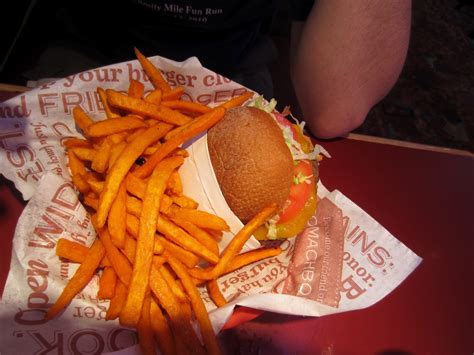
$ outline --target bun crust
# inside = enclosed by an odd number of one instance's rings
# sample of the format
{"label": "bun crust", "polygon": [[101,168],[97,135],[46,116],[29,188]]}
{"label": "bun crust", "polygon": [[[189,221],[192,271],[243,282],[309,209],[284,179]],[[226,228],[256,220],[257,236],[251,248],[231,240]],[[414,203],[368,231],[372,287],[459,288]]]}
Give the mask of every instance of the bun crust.
{"label": "bun crust", "polygon": [[290,152],[284,140],[281,129],[269,114],[259,109],[251,107],[235,107],[227,111],[223,119],[208,131],[207,142],[212,165],[223,194],[232,211],[245,223],[270,203],[276,202],[281,210],[288,197],[292,182],[293,160]]}

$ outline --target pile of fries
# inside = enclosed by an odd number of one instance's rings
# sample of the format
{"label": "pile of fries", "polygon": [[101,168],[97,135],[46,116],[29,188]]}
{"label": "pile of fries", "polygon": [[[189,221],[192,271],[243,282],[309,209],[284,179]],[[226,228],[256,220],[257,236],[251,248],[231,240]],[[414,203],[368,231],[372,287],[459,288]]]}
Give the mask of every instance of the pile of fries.
{"label": "pile of fries", "polygon": [[[142,82],[131,80],[127,94],[97,88],[105,109],[105,119],[95,122],[78,106],[73,111],[74,120],[86,139],[73,138],[65,142],[73,182],[89,212],[98,237],[90,247],[63,238],[58,241],[56,251],[58,256],[80,265],[60,296],[47,312],[46,319],[52,319],[64,310],[75,296],[87,285],[97,272],[100,278],[98,298],[111,300],[106,315],[107,320],[119,319],[120,324],[137,329],[142,353],[155,355],[156,345],[163,354],[200,353],[219,354],[219,347],[204,304],[197,287],[206,284],[210,297],[218,307],[227,303],[219,290],[217,278],[248,264],[281,253],[280,248],[263,248],[242,254],[240,251],[255,229],[276,213],[276,205],[268,206],[238,232],[221,253],[218,244],[224,231],[230,230],[224,219],[200,210],[196,201],[184,194],[178,170],[188,155],[180,146],[189,139],[205,131],[221,119],[228,108],[241,105],[253,95],[248,92],[214,108],[180,99],[184,91],[181,87],[171,88],[154,65],[136,49],[138,59],[155,89],[145,95]],[[193,322],[198,324],[200,338],[194,331]]]}

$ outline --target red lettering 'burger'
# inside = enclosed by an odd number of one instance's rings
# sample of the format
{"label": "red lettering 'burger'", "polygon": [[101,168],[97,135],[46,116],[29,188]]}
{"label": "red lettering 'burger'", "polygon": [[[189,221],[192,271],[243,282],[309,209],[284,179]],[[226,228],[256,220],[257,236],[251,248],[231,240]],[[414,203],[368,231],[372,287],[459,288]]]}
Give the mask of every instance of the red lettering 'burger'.
{"label": "red lettering 'burger'", "polygon": [[322,147],[313,145],[309,137],[303,134],[302,124],[292,124],[281,114],[274,110],[274,104],[264,105],[261,98],[254,101],[254,107],[237,107],[228,110],[222,120],[208,131],[208,145],[211,162],[222,192],[229,206],[239,219],[245,223],[271,202],[277,202],[280,212],[253,234],[259,239],[272,239],[293,237],[303,230],[307,222],[315,212],[317,201],[318,162],[321,158]]}

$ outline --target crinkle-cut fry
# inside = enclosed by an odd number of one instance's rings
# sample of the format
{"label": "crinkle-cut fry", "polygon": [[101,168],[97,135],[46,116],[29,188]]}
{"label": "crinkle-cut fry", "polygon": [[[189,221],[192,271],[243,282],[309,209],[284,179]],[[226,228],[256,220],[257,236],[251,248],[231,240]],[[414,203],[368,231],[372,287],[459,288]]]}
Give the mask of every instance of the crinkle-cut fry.
{"label": "crinkle-cut fry", "polygon": [[217,242],[204,230],[200,228],[191,222],[181,219],[175,218],[170,219],[177,225],[182,228],[203,245],[212,252],[216,255],[219,255],[219,248]]}
{"label": "crinkle-cut fry", "polygon": [[129,87],[127,92],[128,96],[136,98],[140,98],[143,96],[144,92],[144,84],[139,81],[132,78],[133,79],[130,79]]}
{"label": "crinkle-cut fry", "polygon": [[159,206],[166,187],[166,183],[173,171],[181,165],[185,160],[181,157],[172,157],[162,161],[157,165],[148,181],[145,196],[143,200],[142,211],[140,218],[139,232],[137,242],[136,253],[132,277],[129,287],[129,294],[125,305],[120,316],[120,320],[121,324],[129,326],[136,326],[139,319],[139,311],[141,311],[145,294],[148,287],[150,270],[152,265],[153,251],[155,241],[155,237]]}
{"label": "crinkle-cut fry", "polygon": [[[110,237],[109,231],[105,228],[99,229],[96,227],[100,239],[105,248],[107,256],[118,277],[124,284],[129,285],[132,275],[132,266],[127,258],[113,243]],[[92,218],[94,226],[95,224],[95,215]]]}
{"label": "crinkle-cut fry", "polygon": [[75,106],[72,111],[74,120],[77,126],[82,130],[85,135],[87,135],[87,131],[89,126],[94,122],[80,106]]}
{"label": "crinkle-cut fry", "polygon": [[167,321],[162,312],[160,308],[154,298],[152,296],[151,303],[150,311],[151,323],[151,327],[155,336],[155,340],[157,341],[160,352],[164,355],[171,355],[176,354],[176,351],[173,339],[173,335]]}
{"label": "crinkle-cut fry", "polygon": [[193,268],[198,264],[199,260],[198,256],[176,244],[168,240],[162,236],[157,235],[157,239],[164,247],[163,255],[166,256],[172,255],[182,262],[189,268]]}
{"label": "crinkle-cut fry", "polygon": [[185,249],[199,256],[205,260],[213,264],[217,263],[219,259],[218,255],[215,254],[203,245],[182,229],[166,218],[162,216],[159,216],[157,224],[157,230],[167,238],[173,242],[179,245]]}
{"label": "crinkle-cut fry", "polygon": [[246,92],[225,102],[219,106],[227,109],[235,107],[240,106],[244,103],[254,95],[254,93],[250,91],[246,91]]}
{"label": "crinkle-cut fry", "polygon": [[92,161],[94,158],[96,154],[96,150],[92,148],[80,147],[74,147],[69,150],[69,151],[73,152],[77,157],[79,159],[83,161]]}
{"label": "crinkle-cut fry", "polygon": [[150,292],[147,292],[143,302],[143,305],[140,317],[137,326],[140,350],[143,355],[156,355],[155,344],[153,330],[151,324],[150,313],[151,297]]}
{"label": "crinkle-cut fry", "polygon": [[113,320],[119,317],[121,311],[125,303],[128,292],[127,286],[118,279],[117,280],[114,296],[110,300],[109,308],[107,310],[105,320]]}
{"label": "crinkle-cut fry", "polygon": [[[56,245],[56,254],[58,257],[66,259],[72,262],[78,263],[82,263],[85,259],[90,248],[82,244],[63,238],[59,238]],[[103,259],[100,264],[101,267],[111,266],[110,262],[105,254]]]}
{"label": "crinkle-cut fry", "polygon": [[105,254],[105,249],[100,240],[96,239],[83,262],[80,265],[73,276],[68,282],[61,294],[54,304],[49,308],[45,316],[45,320],[50,320],[60,313],[72,300],[91,280],[100,264]]}
{"label": "crinkle-cut fry", "polygon": [[216,279],[212,280],[209,280],[207,283],[208,294],[217,307],[221,307],[228,303],[227,302],[225,298],[221,292],[217,281]]}
{"label": "crinkle-cut fry", "polygon": [[230,228],[224,219],[220,217],[205,211],[194,209],[178,207],[179,206],[171,205],[167,213],[170,218],[178,218],[182,220],[187,220],[193,223],[197,226],[202,228],[218,230],[223,231],[229,231]]}
{"label": "crinkle-cut fry", "polygon": [[206,280],[216,279],[224,273],[226,268],[229,263],[240,251],[255,230],[276,213],[277,207],[276,203],[273,203],[263,209],[246,224],[244,226],[234,237],[222,253],[218,263],[210,270],[203,270],[194,269],[192,275],[193,277]]}
{"label": "crinkle-cut fry", "polygon": [[163,91],[160,89],[156,89],[152,91],[144,98],[144,100],[153,103],[160,106],[163,95]]}
{"label": "crinkle-cut fry", "polygon": [[91,148],[91,145],[89,141],[84,139],[76,138],[68,138],[64,140],[63,139],[62,144],[63,146],[68,149],[75,147],[78,147]]}
{"label": "crinkle-cut fry", "polygon": [[123,181],[120,186],[115,199],[111,207],[108,218],[107,223],[108,230],[110,234],[112,242],[119,248],[123,247],[125,241],[126,227],[126,220],[127,208],[126,204],[127,200],[127,193],[125,183],[125,181]]}
{"label": "crinkle-cut fry", "polygon": [[172,257],[168,258],[168,262],[176,274],[180,279],[184,287],[190,298],[192,307],[199,324],[201,333],[206,349],[209,354],[221,354],[217,341],[208,313],[198,290],[194,284],[184,265],[176,259]]}
{"label": "crinkle-cut fry", "polygon": [[149,284],[151,290],[158,300],[160,304],[166,312],[168,314],[172,330],[176,337],[186,344],[186,351],[190,353],[203,353],[203,350],[197,337],[190,323],[191,319],[183,312],[182,305],[169,287],[158,268],[152,268],[150,272],[150,280]]}
{"label": "crinkle-cut fry", "polygon": [[107,118],[114,118],[119,117],[121,116],[119,112],[114,108],[110,106],[107,100],[107,96],[105,90],[100,87],[99,86],[97,90]]}
{"label": "crinkle-cut fry", "polygon": [[122,155],[120,155],[110,170],[107,175],[102,193],[100,198],[99,207],[97,211],[97,224],[98,228],[103,227],[106,221],[111,206],[121,183],[130,169],[138,158],[148,146],[161,138],[171,129],[171,125],[165,123],[161,123],[147,129],[143,134],[138,136],[132,141],[128,143],[124,150]]}
{"label": "crinkle-cut fry", "polygon": [[194,113],[203,114],[208,112],[212,110],[209,106],[206,106],[202,104],[195,102],[180,100],[169,100],[171,101],[166,101],[162,102],[162,105],[168,107],[168,108],[186,112],[190,113]]}
{"label": "crinkle-cut fry", "polygon": [[191,118],[177,111],[173,110],[161,105],[157,105],[144,100],[127,96],[111,89],[106,90],[109,102],[114,106],[138,115],[155,119],[175,125],[183,125],[191,121]]}
{"label": "crinkle-cut fry", "polygon": [[146,163],[134,171],[133,174],[140,178],[144,178],[148,176],[157,164],[176,148],[189,139],[203,132],[214,125],[216,123],[221,120],[226,110],[222,108],[217,108],[193,120],[192,124],[188,126],[169,140],[162,144],[157,152],[150,156]]}
{"label": "crinkle-cut fry", "polygon": [[70,170],[72,175],[76,175],[80,174],[81,175],[85,175],[87,172],[86,168],[83,162],[76,155],[71,149],[67,153],[68,157],[68,161]]}
{"label": "crinkle-cut fry", "polygon": [[197,209],[199,205],[196,201],[189,197],[184,195],[180,195],[178,196],[171,196],[172,201],[177,205],[184,208],[195,209]]}
{"label": "crinkle-cut fry", "polygon": [[174,294],[175,294],[179,301],[184,303],[188,302],[187,296],[185,294],[180,288],[175,278],[168,268],[167,269],[166,265],[162,265],[160,268],[163,277]]}
{"label": "crinkle-cut fry", "polygon": [[164,93],[163,92],[162,101],[175,100],[179,99],[184,93],[184,88],[180,86],[176,87],[174,87],[171,91]]}
{"label": "crinkle-cut fry", "polygon": [[99,279],[99,289],[97,295],[99,299],[112,299],[115,293],[115,288],[117,280],[117,276],[113,267],[105,267]]}
{"label": "crinkle-cut fry", "polygon": [[144,128],[148,127],[146,123],[140,118],[134,115],[129,115],[122,117],[112,118],[100,121],[95,122],[88,126],[88,135],[91,137],[102,137],[107,136],[113,134],[140,128]]}
{"label": "crinkle-cut fry", "polygon": [[160,89],[165,93],[170,91],[171,89],[169,85],[162,75],[160,70],[145,56],[136,48],[134,48],[135,54],[141,65],[143,69],[149,78],[151,82],[155,88]]}

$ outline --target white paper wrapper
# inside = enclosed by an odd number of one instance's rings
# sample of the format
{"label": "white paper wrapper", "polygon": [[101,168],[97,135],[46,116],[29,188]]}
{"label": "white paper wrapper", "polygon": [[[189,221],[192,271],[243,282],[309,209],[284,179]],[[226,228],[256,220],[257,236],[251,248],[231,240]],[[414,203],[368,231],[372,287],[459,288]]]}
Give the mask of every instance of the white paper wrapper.
{"label": "white paper wrapper", "polygon": [[[0,335],[0,353],[7,354],[48,352],[69,353],[96,353],[113,352],[126,348],[126,353],[137,352],[135,332],[120,327],[116,321],[105,321],[104,317],[108,302],[97,300],[97,277],[76,298],[61,316],[47,323],[41,320],[45,311],[56,299],[77,266],[60,260],[55,255],[56,240],[66,238],[90,245],[95,236],[89,220],[72,187],[61,140],[78,135],[70,111],[79,103],[93,118],[105,117],[96,90],[98,86],[126,91],[130,77],[145,82],[147,91],[152,89],[137,60],[87,71],[49,84],[0,104],[0,173],[12,181],[28,203],[18,223],[14,238],[11,267],[3,295],[0,309],[3,331]],[[329,192],[320,184],[318,190],[319,203],[317,211],[300,237],[283,241],[283,254],[248,266],[220,278],[219,285],[229,304],[216,310],[204,288],[201,292],[217,332],[230,316],[236,304],[264,310],[297,315],[320,316],[368,307],[384,297],[400,284],[422,260],[400,242],[371,217],[337,190]],[[199,202],[200,209],[213,212],[225,218],[231,227],[231,233],[224,235],[221,250],[242,225],[229,209],[219,189],[210,164],[205,135],[185,144],[191,155],[180,170],[185,192]],[[184,86],[187,99],[213,105],[238,95],[246,90],[239,85],[202,67],[195,57],[180,63],[156,56],[151,60],[163,71],[172,86]],[[258,247],[258,241],[251,239],[246,246],[246,250]]]}

